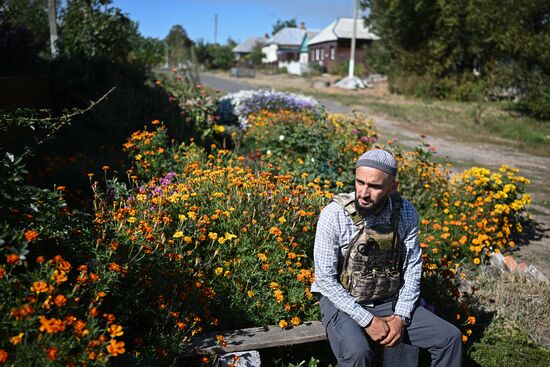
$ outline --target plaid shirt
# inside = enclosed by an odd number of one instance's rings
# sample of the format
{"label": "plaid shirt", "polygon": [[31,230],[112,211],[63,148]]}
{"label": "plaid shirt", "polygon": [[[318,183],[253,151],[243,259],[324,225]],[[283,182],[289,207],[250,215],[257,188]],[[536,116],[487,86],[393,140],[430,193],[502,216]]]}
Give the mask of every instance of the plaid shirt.
{"label": "plaid shirt", "polygon": [[[312,285],[311,291],[320,293],[325,296],[339,309],[349,315],[362,327],[366,327],[374,316],[360,305],[339,282],[339,270],[352,239],[358,234],[358,230],[346,211],[337,202],[331,202],[322,210],[318,221],[314,247],[315,281]],[[410,202],[403,198],[398,227],[398,231],[404,245],[404,283],[400,290],[395,309],[395,314],[409,318],[420,293],[420,282],[422,267],[422,253],[418,241],[418,217],[415,208]],[[392,205],[390,199],[380,214],[363,218],[366,227],[379,226],[391,227],[391,221]]]}

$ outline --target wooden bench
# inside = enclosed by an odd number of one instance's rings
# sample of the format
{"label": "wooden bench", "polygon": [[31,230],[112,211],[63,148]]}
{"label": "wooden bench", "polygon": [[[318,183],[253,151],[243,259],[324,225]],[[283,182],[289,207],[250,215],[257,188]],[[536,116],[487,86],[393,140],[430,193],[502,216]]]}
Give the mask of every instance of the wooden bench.
{"label": "wooden bench", "polygon": [[[299,326],[284,330],[274,325],[227,331],[205,333],[192,338],[191,343],[182,357],[187,357],[195,355],[221,355],[220,362],[221,366],[227,366],[227,361],[233,361],[232,355],[239,356],[243,366],[259,366],[259,354],[256,350],[267,348],[277,347],[322,341],[327,339],[324,327],[320,321],[309,321]],[[383,348],[381,366],[404,367],[418,366],[419,349],[409,345],[400,343],[393,348]],[[217,339],[218,334],[222,336],[225,343],[223,347]]]}

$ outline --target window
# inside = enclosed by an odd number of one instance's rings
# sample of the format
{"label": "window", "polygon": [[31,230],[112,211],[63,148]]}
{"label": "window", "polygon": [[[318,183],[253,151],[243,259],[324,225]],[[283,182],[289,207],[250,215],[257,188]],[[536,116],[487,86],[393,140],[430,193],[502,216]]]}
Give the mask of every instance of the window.
{"label": "window", "polygon": [[321,60],[324,60],[324,56],[325,52],[324,53],[325,49],[323,47],[321,50]]}
{"label": "window", "polygon": [[335,49],[332,45],[330,48],[330,59],[333,60],[335,59]]}
{"label": "window", "polygon": [[316,61],[320,60],[319,53],[319,49],[316,49],[315,52],[315,60],[318,60]]}

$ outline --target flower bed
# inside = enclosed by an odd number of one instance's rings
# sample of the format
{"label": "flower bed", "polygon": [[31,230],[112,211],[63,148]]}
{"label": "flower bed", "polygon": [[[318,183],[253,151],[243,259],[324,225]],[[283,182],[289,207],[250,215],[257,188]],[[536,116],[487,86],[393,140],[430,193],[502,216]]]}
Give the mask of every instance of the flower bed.
{"label": "flower bed", "polygon": [[322,117],[325,113],[324,108],[314,99],[306,96],[283,92],[263,90],[244,90],[240,92],[226,95],[218,100],[218,109],[222,123],[230,125],[238,125],[243,131],[249,126],[249,115],[263,111],[276,112],[282,110],[311,114],[317,118]]}
{"label": "flower bed", "polygon": [[[323,116],[286,109],[271,111],[262,109],[246,115],[248,127],[232,152],[211,145],[208,150],[195,144],[170,144],[166,128],[158,121],[153,121],[153,130],[146,129],[133,134],[124,146],[134,166],[127,183],[107,177],[105,190],[94,181],[95,209],[93,223],[84,215],[69,212],[63,199],[63,190],[43,191],[23,186],[15,167],[2,183],[3,200],[2,233],[1,296],[4,301],[1,328],[0,363],[68,365],[74,364],[105,365],[110,358],[125,355],[133,361],[161,359],[168,360],[185,346],[190,337],[204,331],[273,324],[286,328],[320,316],[309,287],[313,279],[312,251],[317,214],[335,192],[352,190],[354,160],[367,149],[382,147],[394,152],[400,167],[400,191],[416,205],[421,216],[420,241],[424,251],[423,297],[439,314],[462,328],[466,342],[476,321],[457,288],[463,268],[486,262],[490,250],[506,251],[513,246],[512,236],[521,230],[520,219],[529,199],[524,190],[529,181],[507,166],[497,173],[475,167],[451,178],[447,165],[434,163],[433,151],[422,146],[411,152],[403,152],[392,142],[376,145],[376,133],[362,117]],[[189,107],[188,116],[194,116],[193,107],[204,111],[200,105]],[[210,113],[196,115],[202,122]]]}

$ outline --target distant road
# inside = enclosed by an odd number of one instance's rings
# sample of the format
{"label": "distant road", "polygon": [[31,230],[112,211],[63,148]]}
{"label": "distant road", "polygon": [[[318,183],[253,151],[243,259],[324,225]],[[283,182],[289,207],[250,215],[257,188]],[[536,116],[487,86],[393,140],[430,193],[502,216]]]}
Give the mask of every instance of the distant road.
{"label": "distant road", "polygon": [[[260,88],[247,83],[245,79],[230,79],[219,77],[209,74],[205,74],[201,73],[200,76],[201,83],[215,89],[229,93],[235,93],[244,90],[256,90]],[[328,111],[332,113],[347,113],[351,112],[351,108],[340,103],[328,100],[318,100],[318,102],[325,106]]]}

